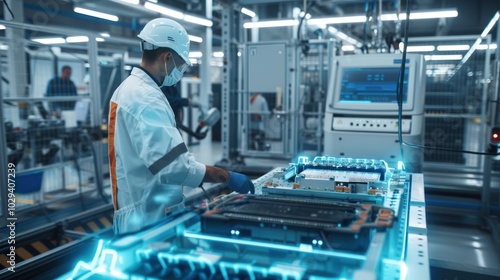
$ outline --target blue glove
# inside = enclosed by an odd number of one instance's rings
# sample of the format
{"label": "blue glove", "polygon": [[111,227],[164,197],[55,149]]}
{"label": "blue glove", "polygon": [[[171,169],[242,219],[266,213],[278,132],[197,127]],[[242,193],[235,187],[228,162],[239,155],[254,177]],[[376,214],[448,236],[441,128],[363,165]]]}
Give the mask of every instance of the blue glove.
{"label": "blue glove", "polygon": [[230,175],[227,185],[229,188],[239,193],[244,194],[249,193],[254,194],[255,192],[254,184],[252,182],[248,177],[240,173],[229,171],[229,175]]}

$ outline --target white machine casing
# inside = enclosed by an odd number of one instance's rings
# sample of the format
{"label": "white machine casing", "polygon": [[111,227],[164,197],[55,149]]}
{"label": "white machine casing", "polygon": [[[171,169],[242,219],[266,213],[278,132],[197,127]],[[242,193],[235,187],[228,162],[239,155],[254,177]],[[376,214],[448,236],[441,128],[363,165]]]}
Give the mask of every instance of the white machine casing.
{"label": "white machine casing", "polygon": [[[423,150],[404,145],[404,159],[401,158],[400,146],[398,139],[398,106],[395,100],[396,93],[394,90],[394,100],[390,102],[353,102],[340,100],[344,79],[343,74],[345,69],[368,69],[372,71],[391,69],[398,72],[401,67],[402,54],[367,54],[336,57],[334,60],[328,90],[324,126],[324,154],[337,157],[368,158],[382,159],[393,165],[402,160],[408,170],[414,172],[420,172],[423,160]],[[408,54],[406,58],[405,71],[407,91],[407,98],[402,107],[402,134],[404,142],[422,146],[424,138],[424,103],[426,82],[425,69],[425,62],[422,55]],[[371,81],[372,85],[376,85],[376,82]],[[371,86],[367,82],[367,87]]]}

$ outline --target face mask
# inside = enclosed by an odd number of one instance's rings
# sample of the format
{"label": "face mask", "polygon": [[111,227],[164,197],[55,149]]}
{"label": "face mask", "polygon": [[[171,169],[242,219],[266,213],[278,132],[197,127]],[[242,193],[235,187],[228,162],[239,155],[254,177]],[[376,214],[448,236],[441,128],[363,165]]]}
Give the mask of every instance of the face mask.
{"label": "face mask", "polygon": [[[176,65],[175,60],[172,55],[172,58],[174,63],[174,67],[169,75],[165,76],[163,83],[163,86],[172,86],[179,82],[183,75],[184,74],[180,71],[179,70]],[[165,70],[167,74],[167,63],[165,63]]]}

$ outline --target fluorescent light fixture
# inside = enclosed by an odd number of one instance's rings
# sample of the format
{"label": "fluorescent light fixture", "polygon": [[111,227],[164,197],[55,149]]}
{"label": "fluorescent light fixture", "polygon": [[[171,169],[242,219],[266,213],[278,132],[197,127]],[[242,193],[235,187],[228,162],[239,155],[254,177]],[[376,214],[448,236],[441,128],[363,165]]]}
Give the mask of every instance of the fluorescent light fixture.
{"label": "fluorescent light fixture", "polygon": [[[457,17],[458,13],[456,9],[455,9],[450,10],[428,11],[414,12],[410,13],[410,20],[419,19],[423,19],[444,18],[448,18]],[[398,18],[397,14],[383,14],[380,18],[384,21],[391,21],[398,20]],[[406,14],[402,13],[400,14],[399,15],[399,19],[402,20],[406,20]]]}
{"label": "fluorescent light fixture", "polygon": [[135,5],[140,3],[140,1],[138,0],[122,0],[120,1],[125,2],[131,4],[135,4]]}
{"label": "fluorescent light fixture", "polygon": [[124,68],[125,71],[129,71],[132,70],[132,66],[128,65],[125,65]]}
{"label": "fluorescent light fixture", "polygon": [[8,50],[9,48],[9,46],[5,44],[0,44],[0,50]]}
{"label": "fluorescent light fixture", "polygon": [[189,58],[201,58],[203,54],[201,53],[203,52],[198,51],[194,51],[189,53]]}
{"label": "fluorescent light fixture", "polygon": [[293,26],[298,25],[298,20],[276,20],[272,21],[267,21],[251,22],[247,22],[243,24],[243,27],[248,29],[249,28],[259,28],[278,27],[282,27]]}
{"label": "fluorescent light fixture", "polygon": [[[435,47],[430,45],[428,46],[408,46],[407,48],[407,52],[431,52],[435,50]],[[403,50],[404,45],[402,42],[400,45],[400,50]]]}
{"label": "fluorescent light fixture", "polygon": [[353,23],[361,23],[366,21],[366,16],[348,16],[346,17],[340,17],[320,18],[316,18],[310,19],[306,22],[311,25],[318,24],[332,24]]}
{"label": "fluorescent light fixture", "polygon": [[60,37],[50,37],[45,38],[34,38],[30,40],[34,41],[38,43],[45,44],[62,44],[66,43],[66,40],[64,38]]}
{"label": "fluorescent light fixture", "polygon": [[191,35],[188,35],[190,41],[200,43],[204,42],[202,41],[204,40],[200,37]]}
{"label": "fluorescent light fixture", "polygon": [[[477,50],[485,50],[489,47],[486,44],[480,44],[479,46],[478,44]],[[490,51],[491,50],[497,49],[497,44],[490,44],[489,46]]]}
{"label": "fluorescent light fixture", "polygon": [[117,16],[105,13],[95,11],[83,8],[78,7],[74,7],[74,12],[86,15],[103,19],[116,22],[117,21],[120,19]]}
{"label": "fluorescent light fixture", "polygon": [[183,19],[184,15],[183,13],[172,9],[167,8],[163,6],[155,4],[149,2],[145,2],[144,5],[144,7],[150,10],[166,15],[166,16],[178,19]]}
{"label": "fluorescent light fixture", "polygon": [[339,30],[331,26],[330,25],[327,29],[330,33],[338,38],[347,42],[353,45],[357,45],[359,44],[358,41],[353,38],[350,37],[344,33],[339,31]]}
{"label": "fluorescent light fixture", "polygon": [[481,38],[484,38],[491,30],[494,27],[500,16],[500,12],[499,14],[498,10],[490,21],[489,23],[485,28],[481,34]]}
{"label": "fluorescent light fixture", "polygon": [[355,46],[351,45],[344,45],[346,46],[342,46],[342,51],[348,52],[349,51],[355,51]]}
{"label": "fluorescent light fixture", "polygon": [[[307,22],[309,25],[328,24],[360,23],[364,23],[366,20],[366,15],[357,15],[355,16],[334,17],[324,18],[316,18],[308,19]],[[452,9],[448,10],[425,11],[417,12],[412,12],[410,15],[410,20],[417,19],[448,18],[453,17],[457,17],[458,13],[456,9]],[[289,26],[298,25],[298,22],[295,20],[278,20],[276,21],[271,21],[249,22],[243,24],[243,28],[255,28],[274,27]],[[393,21],[398,19],[398,14],[386,14],[381,16],[382,21]],[[400,20],[405,20],[407,15],[402,13],[399,16]]]}
{"label": "fluorescent light fixture", "polygon": [[7,28],[5,26],[0,24],[0,30],[4,30]]}
{"label": "fluorescent light fixture", "polygon": [[219,61],[211,61],[210,64],[212,66],[218,67],[222,67],[224,66],[223,62]]}
{"label": "fluorescent light fixture", "polygon": [[105,32],[98,34],[103,37],[108,38],[110,37],[110,34]]}
{"label": "fluorescent light fixture", "polygon": [[213,57],[217,57],[220,58],[224,57],[224,53],[222,52],[213,52]]}
{"label": "fluorescent light fixture", "polygon": [[191,58],[189,59],[192,64],[199,64],[197,59],[195,58]]}
{"label": "fluorescent light fixture", "polygon": [[335,35],[335,34],[339,32],[337,29],[331,26],[330,25],[327,29],[330,33]]}
{"label": "fluorescent light fixture", "polygon": [[254,17],[256,16],[256,13],[248,9],[243,7],[242,9],[241,7],[241,11],[240,9],[241,13],[242,13],[248,16],[253,18]]}
{"label": "fluorescent light fixture", "polygon": [[67,37],[66,40],[67,43],[77,43],[88,42],[89,40],[90,39],[86,36],[69,36],[71,37]]}
{"label": "fluorescent light fixture", "polygon": [[96,41],[99,42],[104,42],[105,40],[105,39],[100,37],[96,37]]}
{"label": "fluorescent light fixture", "polygon": [[184,15],[182,19],[185,21],[201,25],[208,27],[210,27],[213,25],[212,21],[207,19],[189,15]]}
{"label": "fluorescent light fixture", "polygon": [[352,44],[355,45],[358,43],[357,40],[354,39],[350,37],[344,33],[339,31],[334,35],[337,36],[339,38]]}
{"label": "fluorescent light fixture", "polygon": [[463,57],[463,55],[425,55],[424,58],[426,60],[434,61],[451,60],[461,60]]}
{"label": "fluorescent light fixture", "polygon": [[437,48],[438,51],[464,51],[469,50],[470,46],[468,45],[439,45]]}
{"label": "fluorescent light fixture", "polygon": [[153,3],[158,3],[158,0],[146,0]]}

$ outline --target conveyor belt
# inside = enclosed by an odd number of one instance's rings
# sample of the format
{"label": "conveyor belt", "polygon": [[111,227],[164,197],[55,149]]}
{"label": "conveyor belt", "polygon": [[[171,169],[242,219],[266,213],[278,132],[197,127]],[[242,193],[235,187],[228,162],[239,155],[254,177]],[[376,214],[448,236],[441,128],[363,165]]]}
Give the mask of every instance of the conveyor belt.
{"label": "conveyor belt", "polygon": [[[89,235],[96,234],[103,234],[111,231],[113,210],[112,205],[103,205],[101,206],[81,213],[56,222],[49,223],[15,235],[15,244],[10,244],[7,239],[1,240],[0,255],[1,268],[0,274],[0,278],[5,279],[11,272],[5,268],[11,267],[8,262],[12,257],[10,245],[15,245],[15,261],[16,267],[23,266],[35,259],[41,262],[41,257],[51,254],[61,247],[69,247],[74,243]],[[15,275],[19,278],[19,273]]]}

